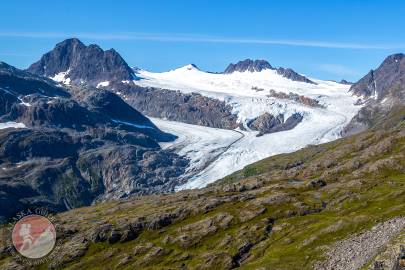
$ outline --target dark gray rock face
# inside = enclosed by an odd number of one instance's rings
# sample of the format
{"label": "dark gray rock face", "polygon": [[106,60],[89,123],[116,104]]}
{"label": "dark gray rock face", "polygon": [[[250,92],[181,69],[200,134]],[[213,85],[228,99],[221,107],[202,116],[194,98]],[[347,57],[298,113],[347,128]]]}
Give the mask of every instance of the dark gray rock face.
{"label": "dark gray rock face", "polygon": [[316,83],[308,79],[308,78],[297,73],[293,70],[289,68],[283,68],[281,67],[277,69],[277,73],[282,76],[291,80],[296,81],[303,82],[307,83],[316,84]]}
{"label": "dark gray rock face", "polygon": [[247,71],[254,72],[259,72],[266,69],[273,69],[272,67],[267,61],[263,60],[257,60],[245,59],[247,60],[240,61],[235,64],[229,64],[227,68],[226,68],[224,72],[225,74],[229,74],[235,72],[243,72]]}
{"label": "dark gray rock face", "polygon": [[123,84],[117,87],[126,98],[126,102],[143,113],[151,117],[164,118],[169,120],[217,128],[229,129],[233,129],[237,127],[237,115],[232,113],[232,107],[228,105],[224,102],[216,99],[205,97],[199,94],[194,93],[190,94],[186,94],[176,91],[153,88],[146,88]]}
{"label": "dark gray rock face", "polygon": [[53,50],[47,53],[37,62],[31,65],[27,70],[32,73],[47,77],[52,77],[61,72],[69,72],[67,76],[71,79],[71,84],[80,84],[85,83],[89,85],[96,86],[99,82],[106,81],[114,81],[131,80],[135,77],[132,70],[118,53],[113,49],[105,51],[96,45],[85,46],[79,39],[69,39],[57,44]]}
{"label": "dark gray rock face", "polygon": [[247,60],[240,61],[235,64],[230,63],[226,69],[225,68],[224,74],[229,74],[235,72],[243,72],[247,71],[254,72],[259,72],[267,69],[276,70],[278,74],[284,77],[294,81],[298,81],[308,83],[317,84],[305,77],[297,73],[293,70],[289,68],[275,68],[270,65],[267,61],[263,60],[257,60],[245,59]]}
{"label": "dark gray rock face", "polygon": [[279,115],[276,117],[266,112],[255,119],[248,123],[248,127],[251,129],[260,132],[257,136],[261,136],[265,134],[288,130],[292,129],[296,126],[302,121],[303,117],[301,114],[297,113],[293,114],[284,121],[284,115]]}
{"label": "dark gray rock face", "polygon": [[379,67],[375,70],[371,70],[367,75],[362,78],[357,82],[351,86],[350,91],[354,94],[358,96],[362,96],[367,98],[374,95],[376,96],[378,100],[381,100],[389,93],[387,92],[396,86],[401,86],[405,84],[405,54],[395,54],[387,57]]}
{"label": "dark gray rock face", "polygon": [[[22,122],[28,127],[23,129],[0,129],[0,220],[4,220],[26,207],[45,206],[56,211],[62,211],[74,207],[88,205],[97,200],[120,198],[134,195],[170,192],[179,182],[179,176],[183,174],[188,161],[169,151],[162,150],[157,142],[172,140],[176,137],[162,132],[145,117],[114,94],[102,89],[74,87],[67,89],[57,88],[63,95],[46,96],[43,92],[16,96],[17,90],[8,86],[7,90],[0,88],[0,101],[4,106],[0,112],[0,121],[11,121]],[[52,82],[44,79],[46,83],[53,87]]]}

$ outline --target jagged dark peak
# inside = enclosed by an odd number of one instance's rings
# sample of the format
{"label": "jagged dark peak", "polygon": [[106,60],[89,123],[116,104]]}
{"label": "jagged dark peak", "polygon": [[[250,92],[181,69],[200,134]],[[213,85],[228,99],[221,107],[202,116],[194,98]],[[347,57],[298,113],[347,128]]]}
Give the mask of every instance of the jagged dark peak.
{"label": "jagged dark peak", "polygon": [[290,68],[285,68],[281,67],[277,69],[277,73],[282,76],[291,80],[296,81],[308,83],[315,84],[317,84],[304,76],[299,74],[292,69]]}
{"label": "jagged dark peak", "polygon": [[245,59],[247,60],[240,61],[235,64],[231,64],[225,69],[224,74],[230,74],[234,72],[243,72],[247,71],[252,72],[259,72],[263,70],[269,69],[274,70],[280,75],[291,80],[296,81],[314,84],[317,84],[304,76],[299,74],[290,68],[285,68],[281,67],[277,68],[272,67],[268,61],[264,60],[257,60]]}
{"label": "jagged dark peak", "polygon": [[71,38],[58,43],[53,50],[43,55],[39,61],[31,65],[27,70],[32,73],[52,78],[59,74],[64,73],[59,80],[75,84],[82,84],[84,83],[95,86],[100,82],[105,81],[113,81],[132,80],[134,77],[134,72],[120,55],[113,48],[105,51],[97,45],[93,44],[86,46],[78,38]]}
{"label": "jagged dark peak", "polygon": [[403,87],[405,83],[405,56],[403,53],[399,53],[388,56],[376,70],[372,70],[366,75],[357,82],[351,86],[350,91],[357,96],[361,96],[366,98],[373,97],[377,100],[381,100],[387,95],[389,91],[396,87]]}
{"label": "jagged dark peak", "polygon": [[266,69],[273,69],[273,68],[270,64],[270,63],[265,60],[256,60],[246,59],[242,61],[240,61],[235,64],[232,63],[228,65],[224,72],[225,74],[229,74],[235,72],[243,72],[247,71],[254,72],[259,72]]}

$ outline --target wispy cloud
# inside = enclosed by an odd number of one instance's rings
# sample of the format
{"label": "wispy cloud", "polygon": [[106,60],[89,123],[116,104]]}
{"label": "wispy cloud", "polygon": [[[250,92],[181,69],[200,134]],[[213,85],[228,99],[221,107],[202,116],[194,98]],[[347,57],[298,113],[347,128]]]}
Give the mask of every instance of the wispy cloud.
{"label": "wispy cloud", "polygon": [[349,67],[343,65],[337,64],[322,64],[317,67],[318,70],[326,72],[334,75],[345,76],[358,76],[360,73],[357,71]]}
{"label": "wispy cloud", "polygon": [[103,40],[138,40],[162,42],[191,42],[218,43],[251,44],[276,45],[325,48],[346,49],[381,50],[403,49],[405,48],[405,44],[373,44],[346,42],[339,42],[312,40],[300,40],[278,39],[271,39],[263,38],[259,39],[253,38],[248,38],[226,37],[202,35],[188,34],[137,33],[135,32],[113,33],[92,33],[88,32],[74,33],[46,32],[4,32],[0,31],[0,37],[38,38],[62,38],[75,37],[84,39]]}

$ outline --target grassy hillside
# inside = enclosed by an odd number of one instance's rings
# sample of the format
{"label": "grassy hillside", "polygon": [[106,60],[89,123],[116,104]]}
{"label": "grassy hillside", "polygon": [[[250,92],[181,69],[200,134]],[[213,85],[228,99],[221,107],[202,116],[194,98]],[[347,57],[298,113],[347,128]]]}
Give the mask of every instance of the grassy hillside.
{"label": "grassy hillside", "polygon": [[[233,269],[312,269],[315,263],[325,259],[325,251],[339,240],[346,239],[359,232],[371,229],[374,225],[398,216],[405,216],[405,108],[398,108],[373,130],[318,146],[310,146],[294,153],[274,156],[251,165],[202,190],[187,191],[166,195],[141,197],[119,202],[107,202],[59,214],[59,235],[62,240],[62,247],[52,265],[65,269]],[[0,268],[5,269],[14,265],[6,250],[0,248]],[[47,269],[49,265],[42,265],[37,269]]]}

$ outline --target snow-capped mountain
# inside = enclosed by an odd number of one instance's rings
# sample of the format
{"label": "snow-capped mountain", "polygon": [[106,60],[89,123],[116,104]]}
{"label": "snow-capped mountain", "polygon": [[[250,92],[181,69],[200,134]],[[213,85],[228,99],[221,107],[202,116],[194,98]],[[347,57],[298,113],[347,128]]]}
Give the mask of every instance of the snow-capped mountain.
{"label": "snow-capped mountain", "polygon": [[84,45],[79,39],[72,38],[56,44],[55,48],[49,52],[43,55],[39,61],[31,65],[27,70],[32,73],[51,78],[56,81],[66,84],[88,84],[94,86],[108,86],[108,81],[113,81],[132,80],[134,77],[134,73],[124,60],[113,48],[105,51],[97,45],[92,44],[88,46]]}
{"label": "snow-capped mountain", "polygon": [[[179,91],[184,94],[196,93],[209,98],[221,100],[231,107],[240,124],[238,129],[229,131],[233,138],[239,134],[235,139],[230,140],[228,146],[218,145],[222,150],[220,155],[214,150],[215,158],[201,171],[194,175],[188,183],[180,188],[188,188],[201,187],[245,166],[253,162],[272,155],[289,152],[302,148],[309,144],[318,144],[339,138],[342,130],[361,107],[356,104],[357,98],[348,91],[351,86],[330,81],[311,79],[312,83],[291,80],[279,74],[276,69],[264,68],[259,71],[247,69],[243,72],[234,70],[230,73],[212,73],[201,71],[194,65],[187,65],[180,68],[166,72],[156,73],[143,70],[137,70],[136,74],[140,79],[134,82],[139,86],[159,88]],[[302,116],[302,121],[290,129],[257,137],[258,132],[252,130],[250,123],[265,114],[269,114],[276,117],[281,115],[285,120],[297,114]],[[199,154],[205,147],[197,142],[194,148],[186,154],[192,161],[191,166],[201,161]],[[170,127],[160,126],[163,130],[179,135],[184,128],[184,124],[177,123],[178,132],[176,132],[176,126],[173,122]],[[195,136],[201,136],[201,129],[195,129]],[[175,143],[172,147],[179,151],[180,146]],[[182,141],[183,145],[191,146]]]}

